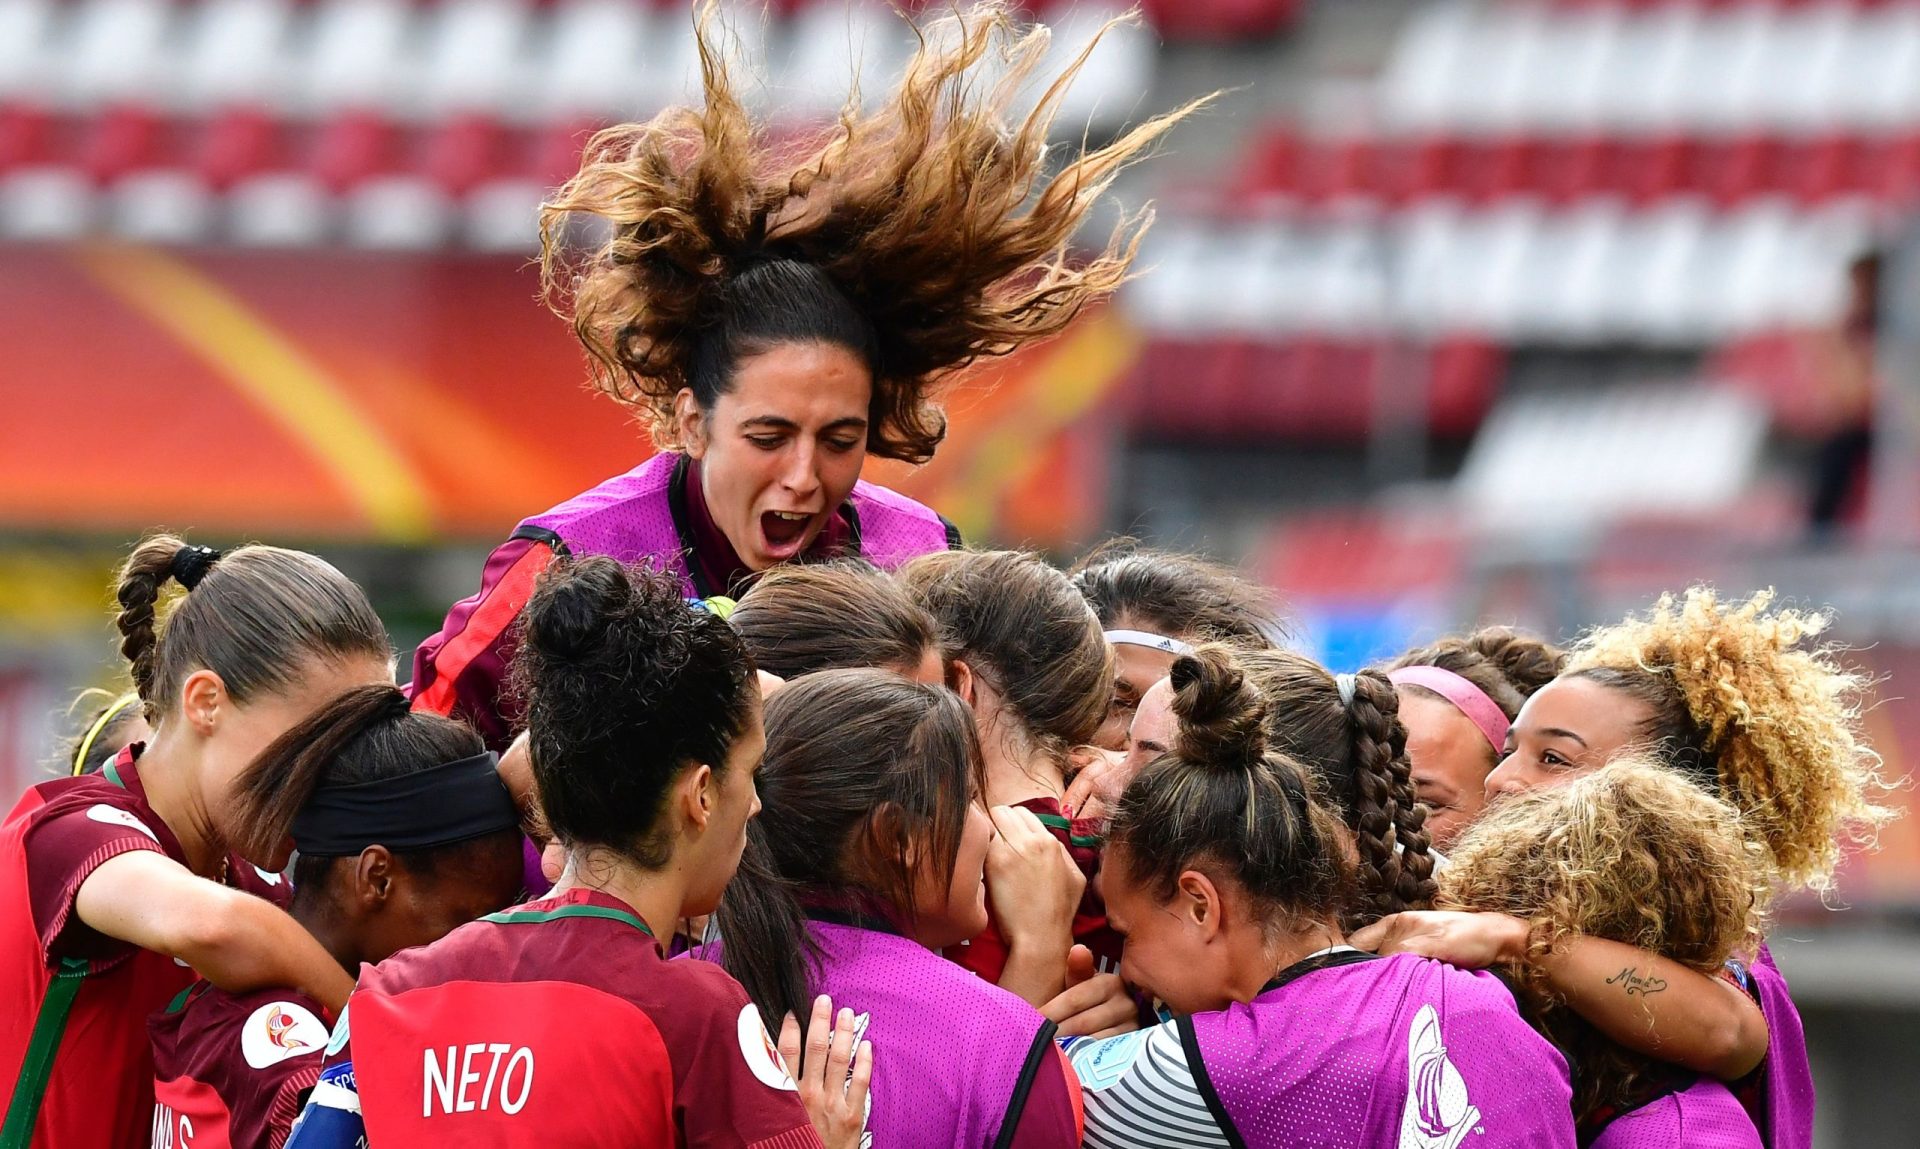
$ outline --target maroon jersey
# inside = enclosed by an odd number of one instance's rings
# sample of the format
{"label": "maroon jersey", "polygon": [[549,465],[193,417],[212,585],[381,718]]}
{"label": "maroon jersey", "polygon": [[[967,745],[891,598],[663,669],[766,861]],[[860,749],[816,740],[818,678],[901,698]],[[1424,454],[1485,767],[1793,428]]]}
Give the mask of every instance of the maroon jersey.
{"label": "maroon jersey", "polygon": [[440,941],[364,969],[327,1059],[328,1067],[350,1063],[370,1145],[457,1144],[465,1148],[557,1145],[633,1149],[817,1149],[821,1145],[778,1052],[744,990],[720,968],[707,962],[668,962],[645,924],[624,903],[602,893],[576,889],[463,926]]}
{"label": "maroon jersey", "polygon": [[[105,861],[131,851],[153,851],[187,865],[182,844],[149,804],[135,764],[142,745],[124,749],[100,774],[48,781],[26,792],[0,828],[0,849],[6,860],[0,886],[0,962],[8,989],[0,1001],[0,1082],[14,1082],[8,1129],[24,1121],[36,1148],[138,1149],[148,1144],[153,1108],[153,1067],[143,1021],[194,980],[192,972],[174,959],[101,935],[72,912],[80,886]],[[238,859],[229,859],[230,884],[257,894],[284,897],[284,888]],[[26,1117],[32,1098],[38,1098],[37,1120]]]}
{"label": "maroon jersey", "polygon": [[[1099,973],[1117,973],[1125,937],[1108,926],[1103,902],[1094,883],[1100,867],[1101,824],[1098,820],[1067,819],[1058,800],[1042,797],[1015,804],[1034,813],[1063,845],[1088,880],[1072,924],[1073,941],[1090,947]],[[990,982],[997,984],[1008,957],[1008,945],[995,920],[991,920],[983,934],[945,951],[945,955]]]}
{"label": "maroon jersey", "polygon": [[316,1080],[330,1035],[322,1005],[295,991],[269,990],[234,995],[202,981],[184,991],[148,1021],[156,1073],[152,1149],[281,1149]]}

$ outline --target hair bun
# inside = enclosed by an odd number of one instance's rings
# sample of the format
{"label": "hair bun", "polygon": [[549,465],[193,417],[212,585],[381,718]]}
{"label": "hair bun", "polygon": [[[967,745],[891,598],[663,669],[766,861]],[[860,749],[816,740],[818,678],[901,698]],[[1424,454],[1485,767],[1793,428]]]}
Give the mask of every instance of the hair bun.
{"label": "hair bun", "polygon": [[1174,662],[1169,678],[1175,693],[1173,708],[1181,723],[1174,747],[1180,758],[1194,765],[1246,770],[1260,763],[1266,748],[1264,701],[1226,648],[1208,645]]}
{"label": "hair bun", "polygon": [[564,661],[586,658],[600,649],[610,635],[609,619],[625,612],[634,592],[625,567],[611,558],[591,555],[556,567],[538,599],[527,612],[526,639],[542,657]]}

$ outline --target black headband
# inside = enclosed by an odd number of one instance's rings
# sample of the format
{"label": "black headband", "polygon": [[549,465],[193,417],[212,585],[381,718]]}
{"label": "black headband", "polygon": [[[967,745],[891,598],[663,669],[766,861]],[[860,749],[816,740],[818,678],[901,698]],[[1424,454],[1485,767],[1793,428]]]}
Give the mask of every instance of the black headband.
{"label": "black headband", "polygon": [[205,546],[183,545],[174,553],[170,565],[169,574],[184,588],[189,591],[195,588],[213,566],[222,556],[220,551]]}
{"label": "black headband", "polygon": [[485,753],[421,771],[359,784],[319,788],[294,819],[293,834],[296,849],[304,856],[337,857],[356,855],[375,843],[396,852],[435,848],[520,826],[519,812],[507,788],[497,774],[497,755]]}

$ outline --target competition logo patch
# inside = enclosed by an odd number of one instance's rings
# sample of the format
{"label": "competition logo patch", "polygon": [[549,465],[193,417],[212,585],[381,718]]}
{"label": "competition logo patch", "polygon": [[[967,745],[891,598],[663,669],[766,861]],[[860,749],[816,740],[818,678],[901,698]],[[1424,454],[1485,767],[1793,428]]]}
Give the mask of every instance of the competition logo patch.
{"label": "competition logo patch", "polygon": [[798,1087],[774,1041],[753,1004],[746,1004],[742,1009],[737,1020],[737,1033],[744,1060],[756,1079],[773,1089],[797,1092]]}
{"label": "competition logo patch", "polygon": [[95,804],[86,811],[86,818],[103,824],[116,825],[134,829],[155,842],[159,842],[157,834],[134,815],[124,810],[105,804]]}
{"label": "competition logo patch", "polygon": [[272,1002],[257,1009],[250,1015],[242,1032],[242,1052],[248,1064],[255,1069],[264,1069],[295,1056],[319,1052],[329,1043],[330,1036],[326,1026],[312,1013],[299,1005],[288,1002]]}
{"label": "competition logo patch", "polygon": [[1139,1030],[1101,1041],[1076,1042],[1068,1057],[1084,1089],[1098,1092],[1111,1086],[1123,1077],[1142,1053],[1152,1030]]}
{"label": "competition logo patch", "polygon": [[1408,1088],[1397,1149],[1455,1149],[1474,1128],[1481,1112],[1470,1102],[1464,1080],[1449,1058],[1435,1009],[1428,1003],[1416,1013],[1408,1033]]}

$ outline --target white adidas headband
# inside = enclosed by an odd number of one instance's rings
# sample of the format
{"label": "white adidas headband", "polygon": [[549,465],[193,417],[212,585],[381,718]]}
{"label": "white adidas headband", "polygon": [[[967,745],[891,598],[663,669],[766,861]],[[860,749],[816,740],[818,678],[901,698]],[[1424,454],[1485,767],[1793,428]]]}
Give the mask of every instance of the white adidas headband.
{"label": "white adidas headband", "polygon": [[1137,630],[1116,629],[1104,631],[1105,638],[1111,645],[1132,645],[1145,647],[1177,656],[1191,655],[1194,649],[1190,644],[1174,638]]}

